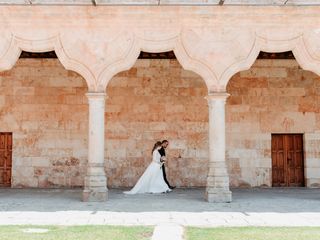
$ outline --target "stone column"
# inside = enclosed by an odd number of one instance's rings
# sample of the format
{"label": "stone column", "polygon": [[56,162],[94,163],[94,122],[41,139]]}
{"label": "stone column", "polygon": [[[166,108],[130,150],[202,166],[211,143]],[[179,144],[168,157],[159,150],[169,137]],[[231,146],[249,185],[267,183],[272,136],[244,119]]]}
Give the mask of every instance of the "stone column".
{"label": "stone column", "polygon": [[105,104],[105,100],[106,96],[105,93],[87,93],[86,95],[88,99],[89,105],[89,125],[88,148],[88,157],[87,172],[85,178],[83,196],[83,201],[106,201],[107,197],[108,189],[107,191],[106,177],[104,167],[104,124]]}
{"label": "stone column", "polygon": [[209,111],[209,168],[207,180],[206,193],[206,198],[208,202],[231,202],[232,198],[232,194],[229,188],[229,178],[226,165],[225,152],[226,147],[225,146],[226,142],[225,137],[225,104],[229,94],[225,93],[214,93],[206,97],[208,101]]}

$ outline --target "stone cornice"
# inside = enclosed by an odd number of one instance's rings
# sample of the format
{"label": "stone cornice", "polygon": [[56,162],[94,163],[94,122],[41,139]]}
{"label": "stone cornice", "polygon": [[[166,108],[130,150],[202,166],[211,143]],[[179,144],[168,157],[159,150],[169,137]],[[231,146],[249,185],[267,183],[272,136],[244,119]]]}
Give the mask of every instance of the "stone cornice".
{"label": "stone cornice", "polygon": [[21,5],[85,5],[101,6],[106,5],[127,5],[160,6],[164,5],[175,6],[188,6],[193,5],[200,6],[219,6],[226,5],[237,6],[242,5],[249,6],[247,5],[258,6],[289,6],[293,5],[298,6],[309,6],[320,5],[320,0],[256,0],[245,0],[247,1],[239,0],[0,0],[0,4]]}

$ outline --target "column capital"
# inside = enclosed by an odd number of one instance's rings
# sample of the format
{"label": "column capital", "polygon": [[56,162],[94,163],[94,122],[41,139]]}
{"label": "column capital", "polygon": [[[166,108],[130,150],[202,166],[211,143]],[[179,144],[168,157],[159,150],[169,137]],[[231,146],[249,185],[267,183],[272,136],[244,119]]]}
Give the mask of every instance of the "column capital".
{"label": "column capital", "polygon": [[106,93],[104,92],[89,92],[85,94],[88,99],[104,99],[104,101],[107,97]]}
{"label": "column capital", "polygon": [[231,95],[226,92],[215,92],[213,93],[209,93],[209,95],[205,97],[208,101],[221,100],[226,101],[226,99]]}

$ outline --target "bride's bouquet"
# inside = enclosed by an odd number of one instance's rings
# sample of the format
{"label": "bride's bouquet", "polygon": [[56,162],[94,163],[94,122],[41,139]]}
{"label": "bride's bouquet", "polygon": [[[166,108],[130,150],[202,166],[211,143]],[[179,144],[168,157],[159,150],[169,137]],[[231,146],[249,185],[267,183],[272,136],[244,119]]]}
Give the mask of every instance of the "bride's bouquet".
{"label": "bride's bouquet", "polygon": [[167,163],[166,162],[166,157],[164,156],[163,155],[160,159],[160,168],[162,168],[163,164]]}

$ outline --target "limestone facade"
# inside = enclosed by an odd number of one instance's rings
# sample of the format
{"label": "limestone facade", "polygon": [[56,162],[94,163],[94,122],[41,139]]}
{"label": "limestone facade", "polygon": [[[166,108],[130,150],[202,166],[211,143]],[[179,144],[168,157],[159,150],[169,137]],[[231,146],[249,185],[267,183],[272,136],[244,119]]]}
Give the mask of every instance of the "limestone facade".
{"label": "limestone facade", "polygon": [[304,142],[304,150],[305,184],[309,187],[319,187],[320,179],[319,169],[320,165],[319,156],[320,130],[319,119],[320,78],[316,74],[302,69],[295,60],[259,60],[247,71],[242,71],[231,78],[227,87],[227,92],[231,94],[228,100],[226,109],[227,113],[226,125],[227,137],[227,162],[229,167],[230,185],[239,187],[262,186],[271,186],[272,182],[271,175],[271,133],[299,133],[303,134]]}
{"label": "limestone facade", "polygon": [[[207,150],[208,146],[208,112],[207,103],[205,98],[207,90],[204,82],[199,76],[189,71],[183,70],[176,60],[138,60],[134,67],[128,71],[117,74],[110,83],[107,89],[107,96],[105,112],[105,167],[109,187],[129,187],[134,184],[150,162],[150,153],[152,146],[156,140],[166,139],[170,140],[168,174],[169,179],[178,186],[185,187],[205,186],[207,170],[208,156]],[[12,187],[82,187],[86,170],[88,151],[87,147],[88,115],[88,107],[87,100],[84,94],[87,90],[84,79],[74,72],[65,70],[57,59],[20,59],[12,70],[0,73],[2,94],[1,127],[2,131],[13,132],[14,142],[13,180]]]}
{"label": "limestone facade", "polygon": [[167,153],[171,157],[167,167],[169,181],[180,187],[190,187],[205,186],[208,168],[208,107],[205,98],[207,91],[204,81],[197,75],[192,72],[184,70],[176,60],[155,60],[141,59],[129,70],[118,74],[112,79],[107,88],[106,115],[106,169],[109,185],[114,187],[127,186],[132,186],[138,179],[150,162],[152,148],[155,141],[166,139],[171,141]]}
{"label": "limestone facade", "polygon": [[[261,51],[274,52],[292,51],[301,68],[320,74],[320,20],[319,16],[320,6],[272,6],[206,6],[98,6],[21,6],[1,6],[0,13],[0,71],[9,70],[14,66],[22,50],[36,52],[55,51],[64,68],[79,73],[84,79],[87,87],[89,106],[88,110],[87,151],[86,183],[84,193],[84,200],[103,200],[107,198],[106,178],[102,164],[105,154],[101,132],[104,132],[104,111],[102,107],[101,96],[105,94],[107,87],[114,76],[133,67],[140,52],[161,52],[173,50],[179,62],[184,69],[193,71],[202,78],[206,86],[209,101],[208,122],[210,135],[208,145],[209,164],[207,165],[206,194],[208,201],[226,202],[230,199],[226,159],[227,155],[220,149],[227,149],[225,143],[226,136],[224,127],[226,116],[219,96],[227,96],[227,86],[232,76],[239,72],[250,68]],[[307,135],[307,141],[314,143],[318,137],[313,134]],[[311,177],[309,182],[316,184],[315,178]],[[231,156],[237,166],[237,156]],[[315,174],[316,170],[307,170],[311,175]],[[222,147],[215,152],[217,144]],[[285,124],[289,126],[291,117]],[[101,127],[100,131],[96,128],[96,124]],[[307,152],[313,153],[313,148]]]}
{"label": "limestone facade", "polygon": [[[170,142],[168,152],[168,177],[171,182],[179,187],[193,187],[206,186],[209,160],[208,143],[208,104],[205,98],[207,90],[204,81],[197,74],[184,70],[176,60],[138,60],[130,70],[118,74],[111,80],[106,92],[108,97],[105,104],[105,156],[104,165],[109,187],[129,187],[134,184],[150,162],[150,150],[154,141],[167,138]],[[12,187],[83,187],[87,169],[88,147],[88,100],[85,94],[87,90],[85,81],[80,75],[64,69],[57,59],[20,59],[12,70],[0,73],[1,103],[1,112],[0,123],[2,131],[13,132],[14,142]],[[226,159],[231,187],[271,186],[271,133],[304,133],[306,186],[311,187],[320,187],[319,161],[320,123],[319,105],[320,91],[320,77],[313,73],[301,69],[295,60],[257,60],[249,70],[238,73],[230,81],[226,90],[230,94],[226,102]]]}
{"label": "limestone facade", "polygon": [[70,187],[83,186],[83,179],[86,167],[88,150],[87,145],[88,113],[87,99],[84,94],[87,90],[86,84],[83,78],[71,71],[66,71],[57,60],[43,59],[20,59],[12,70],[0,72],[1,104],[1,116],[0,120],[1,132],[13,132],[13,154],[12,187]]}

